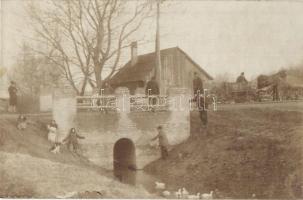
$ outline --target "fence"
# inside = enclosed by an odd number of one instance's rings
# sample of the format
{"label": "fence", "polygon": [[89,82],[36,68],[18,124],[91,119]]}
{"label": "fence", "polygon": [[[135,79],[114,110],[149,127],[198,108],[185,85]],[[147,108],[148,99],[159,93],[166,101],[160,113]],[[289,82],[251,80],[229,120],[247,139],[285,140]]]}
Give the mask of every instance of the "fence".
{"label": "fence", "polygon": [[[132,95],[130,96],[125,96],[123,97],[125,101],[129,101],[131,111],[141,111],[162,110],[168,110],[167,96],[159,96],[151,95],[147,96],[143,95]],[[77,108],[80,109],[103,110],[117,110],[118,106],[118,97],[113,95],[93,95],[91,96],[78,96],[76,97],[77,101]]]}
{"label": "fence", "polygon": [[[119,104],[118,99],[122,100],[124,105],[128,105],[125,107],[129,107],[129,110],[133,112],[140,111],[165,111],[171,109],[187,109],[183,106],[187,105],[191,111],[197,109],[196,103],[193,101],[194,97],[181,96],[177,96],[174,98],[169,98],[168,96],[148,95],[126,95],[122,96],[106,95],[94,95],[90,96],[76,96],[77,102],[77,109],[93,110],[104,111],[117,111]],[[208,97],[211,102],[213,106],[213,110],[216,111],[217,109],[217,98],[213,95],[208,95]]]}

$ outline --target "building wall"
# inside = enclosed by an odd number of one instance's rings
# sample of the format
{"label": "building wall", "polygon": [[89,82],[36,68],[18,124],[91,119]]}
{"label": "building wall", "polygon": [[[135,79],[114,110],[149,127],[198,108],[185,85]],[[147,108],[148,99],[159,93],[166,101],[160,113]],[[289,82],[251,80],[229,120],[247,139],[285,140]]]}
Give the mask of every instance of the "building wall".
{"label": "building wall", "polygon": [[[178,48],[175,48],[167,50],[161,51],[161,63],[162,67],[161,71],[162,75],[162,79],[160,84],[162,88],[161,91],[166,95],[169,88],[176,88],[174,87],[182,88],[186,88],[192,91],[192,83],[194,76],[193,77],[194,72],[197,72],[203,80],[207,83],[208,79],[205,74],[200,71]],[[126,86],[131,90],[131,94],[140,94],[145,90],[146,84],[154,75],[154,70],[151,70],[146,76],[144,80],[145,84],[141,86],[134,83],[124,83],[120,86]],[[142,89],[136,89],[140,87]]]}
{"label": "building wall", "polygon": [[163,53],[162,58],[162,69],[163,83],[166,90],[169,88],[173,87],[186,88],[190,90],[192,93],[194,74],[194,72],[197,72],[203,81],[205,85],[209,82],[207,76],[199,70],[197,68],[182,52],[177,49],[173,49],[175,50]]}

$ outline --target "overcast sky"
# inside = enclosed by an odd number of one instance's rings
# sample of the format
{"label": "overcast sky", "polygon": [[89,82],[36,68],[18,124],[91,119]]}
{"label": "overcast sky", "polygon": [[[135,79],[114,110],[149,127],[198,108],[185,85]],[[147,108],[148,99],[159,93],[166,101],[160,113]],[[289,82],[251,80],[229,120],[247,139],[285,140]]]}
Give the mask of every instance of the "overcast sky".
{"label": "overcast sky", "polygon": [[[303,62],[303,1],[212,1],[197,1],[199,0],[183,1],[167,1],[162,4],[161,17],[161,48],[165,48],[178,46],[186,52],[212,76],[227,73],[234,77],[243,71],[249,79],[256,76],[261,73],[268,73],[279,70],[282,67],[286,67]],[[15,56],[22,41],[28,33],[28,26],[24,19],[26,18],[23,6],[27,0],[1,0],[4,11],[4,30],[4,65],[8,67],[14,62]],[[154,50],[154,44],[150,42],[149,43],[139,44],[139,54],[149,52]],[[147,36],[147,38],[154,38],[154,20],[142,30]],[[127,58],[122,60],[125,62]]]}

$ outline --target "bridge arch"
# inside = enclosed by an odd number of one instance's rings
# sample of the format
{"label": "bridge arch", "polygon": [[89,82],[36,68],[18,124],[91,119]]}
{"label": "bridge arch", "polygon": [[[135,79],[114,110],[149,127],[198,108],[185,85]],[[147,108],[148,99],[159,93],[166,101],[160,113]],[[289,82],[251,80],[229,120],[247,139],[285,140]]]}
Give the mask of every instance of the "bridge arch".
{"label": "bridge arch", "polygon": [[131,184],[135,184],[135,180],[136,178],[135,174],[136,164],[136,152],[134,143],[131,139],[127,138],[121,138],[115,142],[113,149],[113,160],[114,160],[113,164],[114,172],[114,176],[118,178],[121,182]]}

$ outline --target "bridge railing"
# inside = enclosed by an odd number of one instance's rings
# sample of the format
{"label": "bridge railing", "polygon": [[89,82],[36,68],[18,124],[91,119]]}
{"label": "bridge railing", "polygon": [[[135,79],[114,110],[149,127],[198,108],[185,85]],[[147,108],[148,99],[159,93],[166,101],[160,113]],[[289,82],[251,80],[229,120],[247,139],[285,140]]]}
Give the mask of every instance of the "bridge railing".
{"label": "bridge railing", "polygon": [[[148,96],[142,95],[129,95],[131,96],[126,97],[130,99],[125,99],[125,101],[129,101],[130,105],[131,111],[149,111],[154,109],[155,110],[167,110],[168,106],[167,96],[163,96],[149,95]],[[78,96],[76,97],[77,101],[77,108],[80,109],[93,109],[91,110],[98,109],[117,110],[117,96],[111,95],[94,95],[90,96]]]}
{"label": "bridge railing", "polygon": [[[170,109],[168,108],[174,109],[173,106],[175,104],[179,104],[180,101],[188,101],[188,105],[190,110],[198,110],[196,105],[197,103],[193,101],[193,97],[187,97],[188,99],[184,96],[180,96],[180,100],[179,98],[172,99],[167,96],[161,95],[163,96],[153,95],[132,95],[119,97],[114,95],[94,95],[90,96],[76,96],[77,102],[77,109],[97,110],[101,110],[110,111],[108,110],[117,111],[118,109],[118,98],[123,98],[124,103],[129,104],[130,110],[134,112],[139,111],[137,112],[144,111],[165,111]],[[216,111],[217,109],[217,100],[215,96],[211,95],[207,95],[207,99],[208,103],[213,105],[213,110]],[[177,106],[177,109],[184,109]]]}
{"label": "bridge railing", "polygon": [[168,97],[166,96],[148,95],[149,96],[143,95],[133,95],[131,96],[130,97],[130,106],[132,111],[142,111],[161,110],[167,110],[168,108]]}
{"label": "bridge railing", "polygon": [[116,102],[117,100],[116,96],[110,95],[106,96],[102,95],[102,96],[93,95],[91,96],[78,96],[76,97],[77,103],[77,108],[80,109],[107,109],[116,110],[117,108]]}

